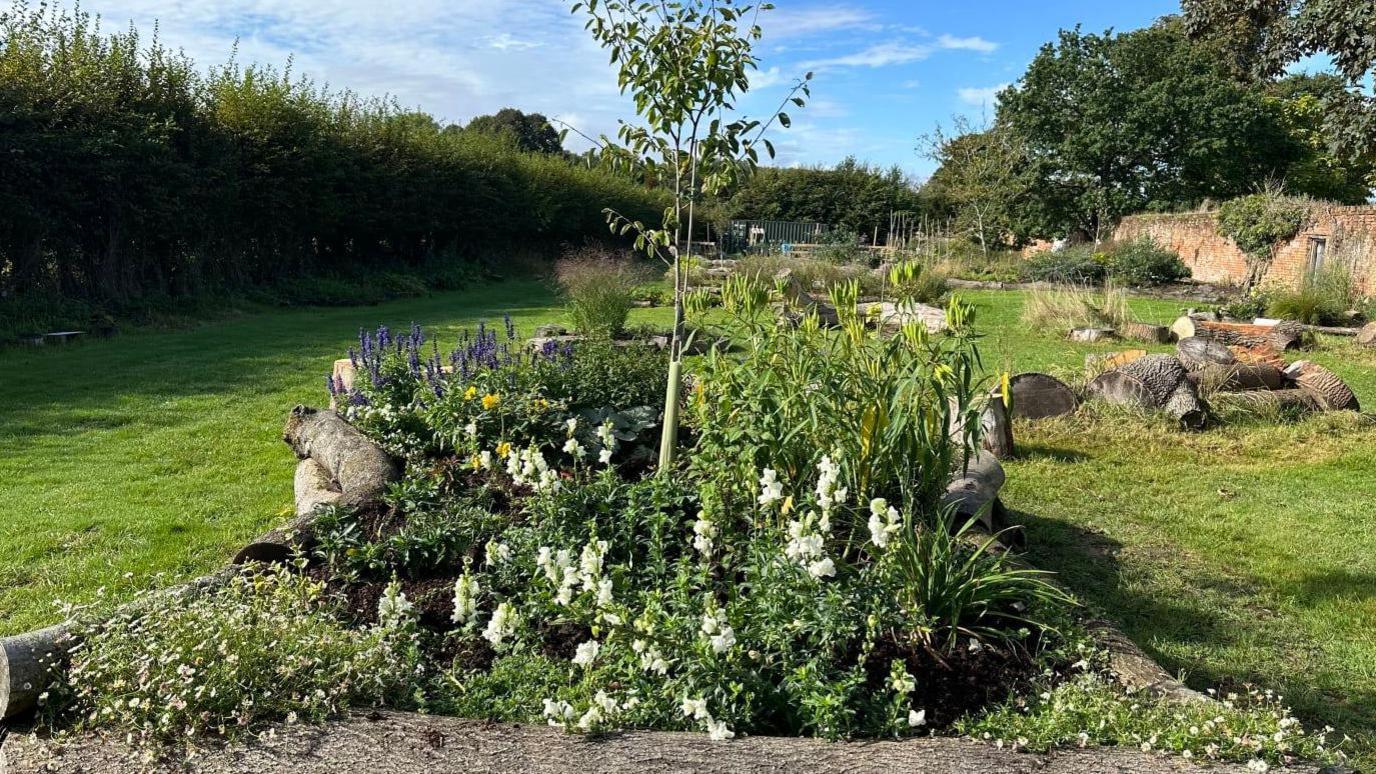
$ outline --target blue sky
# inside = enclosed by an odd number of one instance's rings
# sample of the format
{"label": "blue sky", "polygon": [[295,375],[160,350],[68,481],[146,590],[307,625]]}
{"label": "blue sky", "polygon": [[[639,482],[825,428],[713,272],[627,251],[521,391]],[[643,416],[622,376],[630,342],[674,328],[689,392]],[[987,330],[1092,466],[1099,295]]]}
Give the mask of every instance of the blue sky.
{"label": "blue sky", "polygon": [[[631,116],[629,101],[617,94],[614,74],[564,0],[85,0],[82,7],[101,16],[107,30],[132,23],[148,33],[157,20],[164,43],[184,49],[204,67],[226,61],[237,39],[239,60],[283,65],[291,55],[295,71],[324,83],[370,95],[390,94],[406,107],[418,107],[446,121],[460,121],[510,105],[562,118],[590,134],[614,131],[616,119]],[[810,69],[816,71],[811,104],[793,113],[793,127],[773,135],[783,164],[831,164],[850,154],[883,165],[898,164],[917,179],[929,173],[932,165],[915,151],[917,137],[954,114],[991,115],[996,88],[1017,79],[1041,44],[1054,38],[1058,29],[1081,24],[1088,31],[1133,29],[1178,9],[1178,0],[965,0],[775,0],[776,10],[763,16],[762,69],[741,108],[760,115],[777,104],[793,79]]]}

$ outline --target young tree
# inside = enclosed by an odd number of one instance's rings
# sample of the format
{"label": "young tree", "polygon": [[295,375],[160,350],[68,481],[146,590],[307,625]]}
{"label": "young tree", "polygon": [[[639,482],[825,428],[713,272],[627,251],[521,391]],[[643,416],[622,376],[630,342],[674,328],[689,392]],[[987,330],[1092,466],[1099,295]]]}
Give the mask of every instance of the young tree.
{"label": "young tree", "polygon": [[783,108],[789,103],[803,107],[811,72],[795,84],[779,107],[766,121],[733,116],[736,100],[748,90],[750,73],[759,66],[751,47],[762,35],[757,16],[773,6],[740,4],[735,0],[587,0],[573,4],[572,12],[587,14],[586,27],[618,68],[618,86],[633,97],[642,125],[621,121],[617,131],[618,144],[604,135],[599,142],[613,157],[642,169],[673,191],[673,202],[655,227],[608,209],[606,213],[612,231],[635,235],[636,247],[671,266],[674,283],[674,320],[670,348],[670,372],[659,461],[661,471],[673,463],[677,434],[678,397],[684,336],[685,259],[692,256],[696,208],[705,196],[722,190],[757,166],[761,149],[771,158],[775,148],[762,136],[775,122],[786,128],[791,120]]}
{"label": "young tree", "polygon": [[920,149],[939,165],[928,184],[928,195],[939,198],[954,210],[954,224],[957,230],[979,244],[987,258],[991,241],[999,243],[1016,234],[1017,203],[1026,192],[1027,156],[1020,138],[1003,125],[977,129],[965,116],[956,116],[951,134],[938,127],[920,140]]}

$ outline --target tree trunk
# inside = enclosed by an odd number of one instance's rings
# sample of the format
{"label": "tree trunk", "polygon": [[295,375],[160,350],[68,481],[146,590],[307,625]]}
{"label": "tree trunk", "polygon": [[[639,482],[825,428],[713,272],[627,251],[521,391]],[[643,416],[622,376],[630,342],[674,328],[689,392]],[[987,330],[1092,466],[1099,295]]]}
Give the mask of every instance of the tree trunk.
{"label": "tree trunk", "polygon": [[1088,386],[1089,391],[1111,402],[1163,410],[1175,417],[1184,427],[1196,429],[1202,426],[1207,418],[1206,410],[1199,400],[1194,384],[1187,377],[1187,370],[1178,359],[1169,355],[1158,354],[1144,356],[1098,376]]}
{"label": "tree trunk", "polygon": [[977,517],[985,531],[994,532],[993,509],[1000,490],[1006,479],[1004,470],[996,455],[986,450],[981,450],[954,472],[943,499],[943,504],[953,506],[957,514],[965,519]]}
{"label": "tree trunk", "polygon": [[1305,330],[1302,324],[1286,321],[1273,325],[1263,325],[1217,322],[1200,319],[1186,315],[1177,319],[1171,327],[1179,339],[1194,337],[1212,339],[1229,346],[1239,346],[1251,349],[1270,347],[1279,352],[1301,348],[1305,343]]}
{"label": "tree trunk", "polygon": [[36,704],[38,695],[47,689],[50,681],[73,643],[65,625],[57,625],[43,629],[0,639],[0,719],[8,720],[33,708]]}
{"label": "tree trunk", "polygon": [[233,560],[235,565],[249,562],[278,563],[288,561],[294,554],[294,546],[311,546],[315,543],[314,525],[317,518],[316,510],[318,506],[339,503],[343,496],[326,469],[311,457],[299,462],[296,470],[294,484],[296,516],[287,523],[256,538],[237,553]]}
{"label": "tree trunk", "polygon": [[1213,366],[1232,366],[1237,364],[1236,355],[1224,344],[1214,339],[1195,336],[1181,338],[1176,347],[1178,356],[1187,369],[1195,369]]}
{"label": "tree trunk", "polygon": [[316,461],[338,485],[341,495],[339,503],[347,507],[357,507],[377,500],[389,484],[399,478],[400,472],[396,465],[384,451],[335,412],[299,406],[291,411],[282,437],[300,459],[310,458]]}
{"label": "tree trunk", "polygon": [[1352,390],[1335,374],[1326,368],[1315,363],[1301,360],[1294,363],[1285,369],[1284,373],[1286,377],[1297,384],[1299,388],[1311,394],[1325,409],[1335,411],[1351,410],[1360,411],[1359,401]]}
{"label": "tree trunk", "polygon": [[1033,420],[1059,416],[1074,412],[1078,407],[1078,398],[1068,385],[1058,379],[1042,373],[1030,372],[1015,375],[1010,380],[1010,390],[1012,397],[1011,413],[1013,417],[1019,417]]}
{"label": "tree trunk", "polygon": [[1356,342],[1360,345],[1366,347],[1376,347],[1376,322],[1371,322],[1362,327],[1356,335]]}
{"label": "tree trunk", "polygon": [[[1043,754],[1024,753],[969,739],[919,736],[915,738],[833,742],[818,739],[759,736],[714,742],[704,733],[634,731],[584,736],[541,725],[523,725],[389,711],[360,713],[324,724],[278,724],[272,733],[222,746],[207,746],[185,761],[174,755],[148,762],[141,752],[113,738],[90,735],[56,741],[16,734],[5,748],[16,771],[48,771],[57,774],[113,774],[131,771],[237,774],[243,772],[291,771],[295,774],[339,774],[343,772],[457,774],[566,774],[573,771],[606,774],[730,774],[870,772],[941,772],[945,774],[1102,774],[1109,771],[1142,774],[1246,774],[1250,770],[1242,764],[1214,763],[1203,769],[1180,757],[1128,748],[1066,748]],[[1318,767],[1304,764],[1286,772],[1313,774]]]}
{"label": "tree trunk", "polygon": [[1284,390],[1287,386],[1285,377],[1279,368],[1268,364],[1236,364],[1227,366],[1209,363],[1190,369],[1189,378],[1198,387],[1205,386],[1211,391],[1253,391]]}
{"label": "tree trunk", "polygon": [[1008,408],[1002,393],[995,391],[989,395],[985,409],[981,416],[982,434],[982,447],[1001,460],[1008,459],[1014,456],[1015,450],[1014,438]]}
{"label": "tree trunk", "polygon": [[1151,343],[1169,343],[1173,337],[1171,329],[1166,326],[1137,322],[1127,322],[1122,326],[1121,335],[1129,339]]}

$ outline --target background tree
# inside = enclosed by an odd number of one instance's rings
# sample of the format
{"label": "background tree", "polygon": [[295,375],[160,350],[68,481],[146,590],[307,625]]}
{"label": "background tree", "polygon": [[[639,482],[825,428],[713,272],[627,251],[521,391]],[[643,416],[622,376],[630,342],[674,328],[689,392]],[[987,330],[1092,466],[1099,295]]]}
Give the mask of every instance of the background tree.
{"label": "background tree", "polygon": [[1285,172],[1284,187],[1287,191],[1345,204],[1359,204],[1367,201],[1376,182],[1376,147],[1367,153],[1355,153],[1340,149],[1328,120],[1329,106],[1341,98],[1346,89],[1342,78],[1333,74],[1294,74],[1263,86],[1266,101],[1276,112],[1283,126],[1302,149],[1301,155]]}
{"label": "background tree", "polygon": [[560,133],[553,127],[545,116],[539,113],[526,113],[514,108],[503,108],[495,114],[475,117],[465,127],[466,131],[505,136],[514,141],[518,149],[527,152],[558,154],[563,152]]}
{"label": "background tree", "polygon": [[1118,217],[1136,211],[1193,205],[1206,198],[1226,199],[1254,189],[1259,181],[1280,176],[1301,151],[1258,93],[1233,79],[1222,64],[1187,40],[1177,20],[1167,19],[1151,27],[1119,35],[1062,31],[1058,41],[1044,46],[1019,82],[1001,94],[997,122],[1007,127],[1026,149],[1033,182],[1023,214],[1039,237],[1078,232],[1097,241],[1107,235]]}
{"label": "background tree", "polygon": [[915,186],[897,166],[886,169],[868,165],[849,156],[834,167],[762,167],[740,184],[721,207],[723,217],[731,219],[755,219],[821,222],[837,226],[870,239],[885,237],[891,212],[898,211],[916,212],[921,207]]}
{"label": "background tree", "polygon": [[[608,222],[623,234],[635,233],[637,246],[671,266],[674,282],[674,325],[670,349],[670,373],[659,462],[662,471],[672,463],[677,439],[677,414],[684,328],[684,297],[686,285],[683,257],[691,257],[697,205],[753,171],[759,160],[760,146],[771,158],[775,150],[762,134],[776,122],[787,128],[791,119],[781,108],[763,122],[746,118],[729,119],[737,98],[749,88],[749,72],[759,67],[751,45],[762,37],[757,15],[772,6],[740,4],[732,0],[590,0],[573,4],[572,12],[587,14],[586,27],[618,67],[619,87],[632,96],[643,125],[619,121],[618,144],[603,136],[605,150],[661,181],[673,193],[673,203],[656,227],[609,209]],[[810,72],[786,95],[784,103],[804,104]]]}
{"label": "background tree", "polygon": [[1329,131],[1335,146],[1347,154],[1360,157],[1376,152],[1376,100],[1369,80],[1376,74],[1376,3],[1366,0],[1182,0],[1181,6],[1190,35],[1216,42],[1227,54],[1236,73],[1266,80],[1282,75],[1290,64],[1313,54],[1328,54],[1347,88],[1329,95],[1325,101]]}
{"label": "background tree", "polygon": [[1029,193],[1027,152],[1020,137],[1003,124],[987,128],[977,128],[964,116],[954,118],[952,131],[948,133],[940,127],[920,140],[920,150],[940,166],[922,190],[925,196],[950,209],[954,230],[978,243],[987,257],[991,245],[1003,245],[1007,240],[1021,241],[1019,204]]}

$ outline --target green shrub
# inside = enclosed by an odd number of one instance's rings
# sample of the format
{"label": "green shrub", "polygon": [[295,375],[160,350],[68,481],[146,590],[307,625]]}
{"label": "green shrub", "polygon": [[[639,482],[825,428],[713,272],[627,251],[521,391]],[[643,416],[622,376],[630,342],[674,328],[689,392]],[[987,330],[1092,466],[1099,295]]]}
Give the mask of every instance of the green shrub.
{"label": "green shrub", "polygon": [[644,272],[638,269],[628,258],[611,255],[600,249],[586,247],[568,253],[556,264],[555,271],[558,282],[569,303],[570,316],[577,331],[589,335],[605,337],[615,337],[624,331],[636,290],[644,279]]}
{"label": "green shrub", "polygon": [[1147,238],[1105,246],[1107,273],[1109,278],[1123,285],[1135,287],[1151,287],[1166,284],[1190,277],[1191,273],[1176,253],[1156,245]]}
{"label": "green shrub", "polygon": [[1301,230],[1313,206],[1313,202],[1306,198],[1285,196],[1276,191],[1268,191],[1230,200],[1222,204],[1218,211],[1219,233],[1233,240],[1242,251],[1250,256],[1261,259],[1268,258],[1275,246],[1292,238]]}
{"label": "green shrub", "polygon": [[1096,284],[1102,281],[1107,275],[1108,270],[1105,262],[1097,258],[1090,246],[1075,246],[1056,251],[1047,251],[1036,254],[1027,260],[1022,269],[1023,278],[1028,281],[1038,281],[1077,284]]}
{"label": "green shrub", "polygon": [[51,689],[43,711],[49,723],[77,731],[105,726],[131,735],[138,741],[175,741],[206,732],[230,738],[272,721],[323,720],[357,706],[406,705],[419,667],[413,641],[404,631],[348,629],[335,618],[322,585],[283,568],[263,573],[236,576],[222,592],[191,597],[152,594],[134,611],[120,613],[100,624],[79,624],[76,633],[82,641],[62,682]]}

